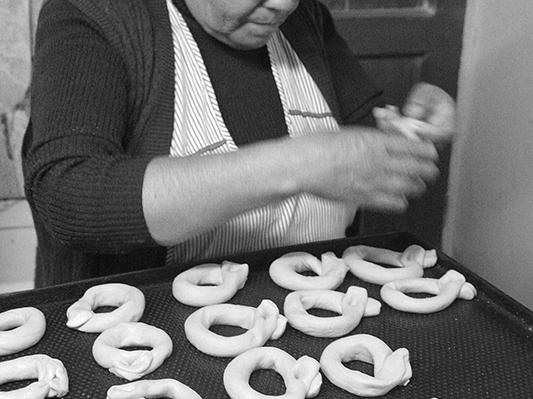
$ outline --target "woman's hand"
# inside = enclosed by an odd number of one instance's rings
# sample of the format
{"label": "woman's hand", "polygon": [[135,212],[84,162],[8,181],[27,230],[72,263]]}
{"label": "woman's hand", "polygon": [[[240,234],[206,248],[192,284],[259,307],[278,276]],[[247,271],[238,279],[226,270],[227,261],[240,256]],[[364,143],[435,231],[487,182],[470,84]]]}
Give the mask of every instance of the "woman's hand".
{"label": "woman's hand", "polygon": [[[314,164],[301,167],[300,181],[304,182],[302,189],[330,199],[356,203],[364,207],[385,210],[402,211],[407,208],[409,198],[418,197],[426,190],[426,184],[434,180],[439,174],[436,164],[438,157],[435,147],[430,141],[410,140],[401,136],[384,134],[376,130],[362,127],[344,128],[339,132],[302,138],[301,159],[314,160]],[[315,152],[309,157],[309,151]]]}
{"label": "woman's hand", "polygon": [[450,141],[453,137],[455,129],[455,103],[451,96],[437,86],[425,83],[417,83],[411,90],[402,109],[403,116],[426,122],[420,129],[416,130],[419,137],[435,142]]}
{"label": "woman's hand", "polygon": [[354,125],[335,132],[330,131],[303,137],[272,140],[245,146],[232,153],[207,156],[194,156],[182,158],[159,157],[150,162],[146,170],[143,187],[143,207],[148,227],[156,242],[166,246],[173,245],[224,222],[241,213],[306,191],[333,200],[356,204],[362,207],[384,210],[403,211],[407,208],[408,199],[421,195],[426,189],[426,184],[434,180],[438,174],[436,149],[431,141],[411,140],[401,136],[384,134],[378,130]]}

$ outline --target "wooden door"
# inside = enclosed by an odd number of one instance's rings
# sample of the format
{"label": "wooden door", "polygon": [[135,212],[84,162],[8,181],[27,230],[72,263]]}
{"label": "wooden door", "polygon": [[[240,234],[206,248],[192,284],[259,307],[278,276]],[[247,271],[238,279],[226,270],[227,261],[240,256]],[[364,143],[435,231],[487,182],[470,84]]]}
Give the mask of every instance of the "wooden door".
{"label": "wooden door", "polygon": [[[412,85],[419,80],[437,85],[456,97],[459,65],[462,45],[462,35],[466,0],[322,0],[332,11],[339,32],[347,41],[352,50],[359,56],[362,64],[368,73],[385,91],[385,99],[388,104],[401,105]],[[440,157],[441,176],[422,198],[413,201],[405,214],[382,214],[366,211],[361,212],[358,234],[370,234],[394,231],[409,231],[432,245],[440,247],[444,213],[446,208],[446,195],[451,145],[439,149]]]}

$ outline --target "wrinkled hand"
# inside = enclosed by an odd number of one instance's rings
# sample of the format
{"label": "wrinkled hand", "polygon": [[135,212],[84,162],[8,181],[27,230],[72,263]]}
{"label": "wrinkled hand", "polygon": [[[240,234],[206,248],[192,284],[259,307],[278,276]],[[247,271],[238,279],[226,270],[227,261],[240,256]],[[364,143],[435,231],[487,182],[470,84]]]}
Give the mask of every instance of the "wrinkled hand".
{"label": "wrinkled hand", "polygon": [[330,199],[356,203],[360,206],[382,210],[404,211],[407,207],[409,198],[418,197],[426,190],[426,184],[434,180],[438,174],[436,163],[438,159],[437,151],[431,142],[410,140],[403,137],[384,134],[377,130],[359,127],[345,129],[335,133],[311,136],[301,141],[305,146],[302,150],[304,154],[310,150],[316,152],[308,159],[314,159],[315,163],[302,170],[304,185],[304,190]]}
{"label": "wrinkled hand", "polygon": [[426,122],[423,129],[417,132],[420,137],[433,141],[448,141],[452,139],[455,129],[455,103],[451,96],[437,86],[425,83],[419,83],[413,86],[408,96],[402,110],[404,116]]}

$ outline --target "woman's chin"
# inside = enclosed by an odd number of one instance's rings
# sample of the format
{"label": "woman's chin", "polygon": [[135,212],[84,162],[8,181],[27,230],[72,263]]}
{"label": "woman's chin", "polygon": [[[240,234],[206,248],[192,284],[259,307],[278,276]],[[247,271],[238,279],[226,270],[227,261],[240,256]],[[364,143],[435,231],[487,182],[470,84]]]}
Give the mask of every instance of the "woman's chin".
{"label": "woman's chin", "polygon": [[221,40],[230,47],[240,50],[251,50],[260,48],[265,46],[274,33],[278,30],[278,26],[271,25],[255,24],[246,24],[246,31],[240,31]]}

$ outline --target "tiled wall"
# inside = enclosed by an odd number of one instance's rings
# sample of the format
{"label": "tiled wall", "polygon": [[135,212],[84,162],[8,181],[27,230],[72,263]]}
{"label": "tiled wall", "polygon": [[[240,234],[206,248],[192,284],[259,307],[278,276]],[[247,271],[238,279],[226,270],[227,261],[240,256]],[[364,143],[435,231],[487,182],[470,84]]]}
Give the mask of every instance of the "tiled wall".
{"label": "tiled wall", "polygon": [[35,259],[36,237],[30,211],[27,202],[23,200],[2,200],[0,206],[0,293],[23,290],[33,288],[33,283]]}
{"label": "tiled wall", "polygon": [[28,88],[30,83],[31,69],[31,58],[33,39],[37,16],[42,0],[1,0],[0,5],[0,183],[0,199],[19,198],[23,197],[21,168],[20,163],[20,151],[22,138],[28,119],[29,107]]}
{"label": "tiled wall", "polygon": [[426,7],[435,1],[433,0],[322,0],[320,1],[333,11],[360,11],[371,10],[407,8],[415,8]]}
{"label": "tiled wall", "polygon": [[33,287],[34,264],[36,239],[30,212],[27,204],[23,197],[20,152],[22,138],[28,121],[29,107],[28,89],[31,75],[31,57],[33,38],[38,12],[43,0],[0,0],[0,293],[25,289]]}

